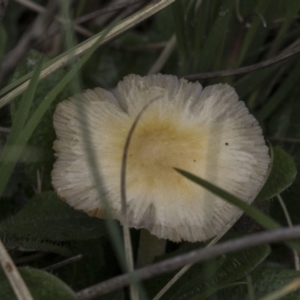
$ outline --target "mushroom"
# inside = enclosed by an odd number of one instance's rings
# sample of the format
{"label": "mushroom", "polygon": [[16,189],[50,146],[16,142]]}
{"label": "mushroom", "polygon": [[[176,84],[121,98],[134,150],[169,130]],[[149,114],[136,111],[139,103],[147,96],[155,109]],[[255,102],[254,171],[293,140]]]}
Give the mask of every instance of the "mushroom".
{"label": "mushroom", "polygon": [[[103,189],[108,200],[111,215],[122,223],[120,192],[120,174],[123,150],[128,133],[136,117],[147,103],[156,99],[146,110],[135,128],[128,151],[126,187],[127,191],[127,210],[129,226],[139,229],[144,227],[159,238],[175,241],[204,241],[216,235],[241,211],[237,208],[180,175],[174,168],[182,169],[194,174],[224,189],[248,203],[253,201],[264,184],[270,160],[261,129],[256,119],[252,116],[233,88],[226,84],[211,85],[203,89],[198,82],[192,83],[174,76],[158,74],[143,77],[136,75],[128,75],[120,82],[113,93],[100,88],[83,92],[80,97],[86,112],[86,128],[89,132],[91,142],[103,180]],[[52,174],[52,184],[58,195],[74,208],[100,218],[105,218],[104,203],[98,196],[91,168],[88,160],[81,128],[80,113],[75,98],[71,98],[58,104],[54,117],[54,123],[57,139],[54,143],[56,160]]]}

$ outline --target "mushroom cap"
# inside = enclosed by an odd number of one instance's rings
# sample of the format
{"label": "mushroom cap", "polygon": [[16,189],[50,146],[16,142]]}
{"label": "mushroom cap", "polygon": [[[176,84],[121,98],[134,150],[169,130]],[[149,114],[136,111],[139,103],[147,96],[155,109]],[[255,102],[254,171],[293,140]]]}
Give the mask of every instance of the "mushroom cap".
{"label": "mushroom cap", "polygon": [[[129,131],[136,117],[146,104],[157,98],[147,109],[137,124],[129,146],[126,181],[128,222],[130,227],[145,228],[158,237],[175,241],[188,241],[193,242],[206,240],[216,235],[236,216],[240,213],[239,209],[185,178],[173,169],[180,168],[196,175],[224,189],[248,203],[253,201],[265,182],[270,159],[260,126],[254,117],[250,114],[244,103],[238,100],[238,96],[233,88],[226,84],[211,85],[203,89],[198,82],[192,83],[174,76],[157,74],[143,77],[135,75],[126,76],[118,85],[114,93],[98,88],[87,90],[79,96],[84,106],[86,118],[84,127],[81,120],[81,110],[74,97],[59,103],[53,117],[57,138],[53,145],[57,159],[52,174],[52,183],[58,195],[74,208],[100,218],[105,218],[103,199],[99,199],[92,168],[88,160],[87,147],[92,150],[102,177],[102,190],[109,205],[111,215],[122,223],[120,188],[120,179],[123,148]],[[92,144],[86,145],[84,136],[87,130]]]}

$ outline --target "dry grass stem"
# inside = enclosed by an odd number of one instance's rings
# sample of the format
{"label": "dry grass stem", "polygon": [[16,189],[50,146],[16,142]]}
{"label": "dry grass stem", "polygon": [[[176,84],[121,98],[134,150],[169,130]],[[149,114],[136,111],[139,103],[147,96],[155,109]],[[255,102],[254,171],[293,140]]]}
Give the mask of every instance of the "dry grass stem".
{"label": "dry grass stem", "polygon": [[[133,27],[149,17],[153,15],[167,6],[173,3],[176,0],[161,0],[161,1],[151,4],[143,8],[138,12],[126,19],[121,22],[117,25],[112,28],[106,35],[100,44],[101,45],[114,38],[120,34]],[[103,35],[107,30],[105,30],[95,35],[91,38],[75,47],[72,52],[68,51],[63,54],[60,58],[51,64],[47,67],[43,69],[40,75],[40,79],[44,79],[57,70],[63,67],[75,58],[81,56],[86,52],[95,44],[99,37]],[[27,80],[0,99],[0,108],[7,104],[13,99],[22,93],[28,86],[30,80]]]}
{"label": "dry grass stem", "polygon": [[300,46],[299,46],[292,49],[288,52],[287,53],[283,53],[273,58],[263,61],[259,63],[244,67],[239,68],[232,70],[227,70],[212,72],[207,72],[195,74],[188,75],[182,76],[185,78],[189,80],[195,80],[211,78],[219,77],[223,77],[241,74],[249,73],[278,63],[284,60],[294,56],[300,53]]}
{"label": "dry grass stem", "polygon": [[74,256],[64,260],[60,262],[49,266],[42,269],[42,270],[47,271],[51,271],[64,266],[77,261],[81,259],[82,259],[83,256],[80,254],[75,256]]}
{"label": "dry grass stem", "polygon": [[[159,275],[167,273],[189,264],[199,263],[219,256],[239,251],[260,245],[265,244],[280,242],[288,240],[295,239],[300,237],[300,225],[290,228],[286,228],[275,230],[266,231],[245,236],[240,238],[234,239],[218,244],[212,246],[208,248],[203,248],[186,253],[170,259],[165,260],[161,262],[153,264],[150,266],[139,269],[134,272],[134,275],[141,280],[149,279]],[[97,297],[108,293],[128,285],[130,284],[130,274],[124,274],[85,289],[77,293],[77,300],[84,300],[93,299]]]}
{"label": "dry grass stem", "polygon": [[148,73],[148,75],[158,73],[163,67],[167,61],[174,50],[176,45],[176,37],[174,33],[172,36],[165,46],[162,52],[154,64],[151,68]]}
{"label": "dry grass stem", "polygon": [[[42,6],[32,1],[28,0],[15,0],[15,1],[32,10],[39,13],[45,13],[46,11],[46,9]],[[93,35],[92,32],[91,32],[85,28],[79,25],[74,24],[74,30],[83,35],[87,37],[91,37]],[[58,21],[59,23],[64,24],[67,22],[62,18],[56,15],[54,19]]]}
{"label": "dry grass stem", "polygon": [[[163,288],[154,298],[153,300],[159,300],[179,279],[180,278],[191,268],[193,264],[188,264],[181,269]],[[212,246],[216,244],[228,231],[237,221],[243,214],[245,212],[241,211],[228,223],[226,227],[225,226],[222,232],[221,232],[214,238],[211,241],[206,247],[207,248]],[[272,169],[274,156],[273,149],[269,143],[270,154],[271,158],[271,162],[268,171],[265,181],[261,188],[262,189],[268,178],[270,174]]]}
{"label": "dry grass stem", "polygon": [[130,46],[126,46],[115,44],[111,45],[111,47],[117,50],[131,51],[133,52],[146,51],[159,50],[165,47],[167,43],[165,42],[160,42],[156,43],[153,43],[145,44]]}
{"label": "dry grass stem", "polygon": [[17,45],[7,54],[1,59],[0,66],[0,86],[3,86],[5,82],[9,79],[12,74],[21,61],[23,59],[34,44],[39,41],[40,38],[44,36],[52,22],[53,18],[56,13],[58,8],[55,1],[49,1],[48,9],[44,13],[40,14],[29,31],[25,33],[19,41]]}
{"label": "dry grass stem", "polygon": [[[155,300],[159,300],[175,283],[190,269],[193,265],[194,264],[189,264],[185,266],[163,287],[163,289],[152,299]],[[241,212],[234,218],[233,218],[231,222],[225,227],[223,231],[219,233],[216,237],[212,239],[210,243],[204,248],[206,248],[210,247],[216,244],[227,232],[235,223],[238,219],[242,216],[243,212]]]}
{"label": "dry grass stem", "polygon": [[117,11],[121,9],[126,8],[129,6],[140,3],[144,3],[144,0],[134,0],[132,1],[123,1],[118,3],[118,2],[114,4],[110,4],[109,6],[100,9],[79,17],[74,20],[74,24],[80,24],[94,19],[102,15]]}
{"label": "dry grass stem", "polygon": [[11,129],[12,128],[4,127],[0,126],[0,132],[5,133],[10,133]]}
{"label": "dry grass stem", "polygon": [[0,262],[3,270],[6,276],[9,281],[12,288],[18,300],[33,300],[33,298],[31,294],[21,276],[18,271],[18,270],[10,257],[3,244],[1,240],[0,242]]}

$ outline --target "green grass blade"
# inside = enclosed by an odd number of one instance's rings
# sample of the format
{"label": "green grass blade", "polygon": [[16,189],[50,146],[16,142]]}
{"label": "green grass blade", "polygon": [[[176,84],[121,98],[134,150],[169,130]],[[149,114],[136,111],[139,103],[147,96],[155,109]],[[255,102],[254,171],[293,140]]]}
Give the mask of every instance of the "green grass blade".
{"label": "green grass blade", "polygon": [[288,7],[286,13],[284,17],[284,22],[283,22],[274,42],[273,42],[268,56],[271,57],[275,54],[282,44],[282,43],[291,23],[292,22],[294,17],[298,14],[300,7],[300,1],[298,0],[291,0],[289,1],[288,2]]}
{"label": "green grass blade", "polygon": [[299,75],[300,65],[299,61],[292,70],[286,79],[281,85],[276,92],[270,99],[263,107],[259,112],[257,115],[258,120],[261,122],[268,118],[286,98],[293,89],[293,88],[299,81]]}
{"label": "green grass blade", "polygon": [[178,172],[185,177],[209,190],[209,191],[225,200],[230,203],[238,207],[264,227],[270,229],[277,229],[282,227],[279,224],[270,218],[254,207],[248,204],[237,197],[216,186],[209,182],[181,169],[174,169]]}
{"label": "green grass blade", "polygon": [[103,35],[99,37],[97,41],[82,58],[81,60],[76,63],[73,67],[64,77],[57,86],[52,89],[42,102],[33,115],[25,127],[19,135],[15,142],[18,147],[13,147],[11,151],[7,153],[4,159],[5,163],[2,164],[0,170],[0,196],[1,196],[7,183],[10,176],[27,142],[39,123],[51,104],[57,96],[74,77],[87,60],[89,59],[92,54],[97,48],[104,38],[110,28],[105,31]]}
{"label": "green grass blade", "polygon": [[228,21],[232,16],[234,5],[234,1],[228,0],[220,7],[220,11],[218,17],[216,18],[212,28],[209,33],[207,38],[204,42],[204,46],[200,54],[200,61],[199,66],[197,72],[201,72],[208,71],[212,65],[215,60],[214,59],[218,52],[218,48],[220,44],[220,41],[222,41],[228,26]]}
{"label": "green grass blade", "polygon": [[[256,208],[248,204],[242,200],[235,196],[220,188],[209,182],[186,171],[179,169],[175,168],[176,171],[185,177],[208,190],[219,197],[243,210],[245,214],[253,218],[257,222],[265,228],[271,230],[278,229],[282,227],[281,225],[265,214]],[[295,248],[300,254],[300,245],[293,242],[286,243],[292,248]]]}
{"label": "green grass blade", "polygon": [[[242,45],[239,57],[239,65],[241,65],[242,64],[249,49],[251,44],[256,36],[260,26],[262,26],[261,19],[257,16],[253,21],[250,28],[245,37]],[[264,13],[267,9],[271,2],[270,0],[261,0],[257,2],[257,5],[254,11],[263,15]]]}
{"label": "green grass blade", "polygon": [[278,70],[280,66],[281,65],[274,65],[267,68],[253,72],[253,73],[244,76],[244,77],[234,84],[234,86],[240,98],[240,99],[244,99],[250,95],[253,91],[255,91],[258,86],[265,80],[272,77],[272,74]]}
{"label": "green grass blade", "polygon": [[[28,87],[25,92],[22,98],[18,109],[13,119],[12,127],[6,143],[5,148],[2,154],[3,158],[7,152],[7,146],[9,146],[13,144],[24,127],[26,121],[28,117],[29,112],[35,93],[38,84],[38,80],[41,70],[43,62],[43,60],[41,60],[37,66],[34,71],[33,76]],[[3,161],[2,158],[1,161]]]}
{"label": "green grass blade", "polygon": [[41,60],[34,72],[33,76],[27,89],[25,93],[22,98],[20,105],[16,114],[13,120],[13,124],[5,146],[1,155],[0,162],[0,176],[1,180],[0,187],[0,196],[2,195],[5,186],[16,163],[16,160],[11,160],[7,157],[9,153],[14,153],[19,152],[21,153],[24,148],[25,144],[19,144],[16,142],[19,135],[22,130],[27,119],[31,104],[37,87],[39,75],[40,74],[43,61]]}
{"label": "green grass blade", "polygon": [[185,12],[184,6],[181,0],[176,0],[172,5],[173,18],[176,37],[178,50],[180,55],[180,60],[181,70],[185,69],[187,54],[188,49],[187,45],[187,41],[185,31],[186,31],[185,26],[185,15],[184,10]]}
{"label": "green grass blade", "polygon": [[199,54],[204,42],[204,38],[206,34],[208,26],[208,18],[205,16],[208,16],[211,4],[211,3],[212,2],[208,1],[203,2],[203,0],[197,9],[197,10],[195,14],[195,26],[193,42],[194,62],[194,68],[191,70],[196,73],[197,69],[198,64],[199,66],[199,61],[201,61],[201,58]]}
{"label": "green grass blade", "polygon": [[[87,115],[86,108],[83,104],[83,102],[80,98],[80,93],[82,92],[80,76],[76,73],[71,83],[74,94],[78,95],[76,103],[78,113],[80,117],[81,128],[81,132],[85,146],[85,151],[87,155],[90,166],[92,172],[93,180],[97,188],[98,196],[103,202],[109,216],[109,203],[101,188],[103,185],[103,180],[100,167],[98,165],[96,156],[90,134],[89,128],[85,126],[87,123]],[[121,267],[124,272],[133,272],[133,262],[131,268],[126,264],[126,247],[124,247],[119,229],[115,222],[108,218],[105,221],[111,241]],[[146,298],[145,293],[137,278],[131,277],[132,284],[131,293],[130,293],[132,300],[137,299],[139,290],[141,300]],[[75,41],[75,35],[70,26],[66,33],[65,43],[67,48],[72,48]],[[68,8],[68,4],[62,6],[62,8],[64,19],[71,23]],[[132,252],[128,255],[131,256]]]}
{"label": "green grass blade", "polygon": [[[161,0],[156,3],[150,4],[131,16],[123,20],[113,27],[111,31],[106,35],[104,30],[81,43],[75,47],[63,53],[49,62],[45,64],[45,68],[43,67],[40,78],[41,79],[45,78],[51,74],[56,70],[64,66],[70,62],[70,58],[77,57],[81,56],[89,50],[98,41],[99,37],[105,36],[101,43],[98,44],[98,46],[114,38],[120,34],[131,28],[147,18],[153,15],[174,2],[174,0]],[[5,105],[15,97],[19,95],[26,89],[27,85],[27,80],[32,77],[32,73],[29,73],[18,80],[12,83],[0,90],[0,96],[7,94],[0,99],[0,107]]]}

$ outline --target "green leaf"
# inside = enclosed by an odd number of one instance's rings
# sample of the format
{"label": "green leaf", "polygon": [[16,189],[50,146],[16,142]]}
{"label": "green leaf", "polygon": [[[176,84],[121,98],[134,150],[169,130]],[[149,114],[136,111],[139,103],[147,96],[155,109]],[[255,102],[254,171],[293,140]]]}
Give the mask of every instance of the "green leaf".
{"label": "green leaf", "polygon": [[228,22],[231,17],[234,6],[234,1],[230,0],[226,0],[219,8],[218,15],[210,31],[206,40],[205,40],[203,48],[200,54],[200,60],[198,72],[208,71],[213,64],[215,60],[215,56],[217,55],[220,45],[222,45],[223,38],[226,33],[227,29]]}
{"label": "green leaf", "polygon": [[[32,295],[35,300],[54,300],[52,299],[61,300],[76,300],[76,294],[62,281],[53,275],[49,273],[37,269],[29,268],[19,268],[20,273],[29,289]],[[0,277],[0,296],[1,300],[13,300],[17,299],[8,281],[1,270]]]}
{"label": "green leaf", "polygon": [[265,120],[272,115],[272,114],[278,107],[281,104],[287,99],[294,87],[299,81],[299,73],[300,63],[299,61],[289,73],[286,79],[279,87],[274,94],[258,113],[257,116],[258,120],[261,122]]}
{"label": "green leaf", "polygon": [[275,54],[280,47],[283,41],[289,27],[294,18],[296,17],[299,11],[300,7],[300,2],[297,0],[291,0],[287,2],[288,4],[286,11],[286,13],[283,17],[283,22],[274,42],[272,44],[271,51],[270,49],[269,56],[271,57]]}
{"label": "green leaf", "polygon": [[[72,252],[77,254],[79,253],[83,256],[80,260],[56,269],[55,273],[65,282],[77,291],[96,284],[102,281],[107,280],[119,274],[120,268],[115,255],[112,250],[110,241],[107,235],[104,237],[83,241],[70,242],[70,245]],[[57,260],[50,262],[54,264],[61,261],[61,258],[55,258]],[[108,297],[112,294],[108,294],[106,299],[114,299]],[[124,290],[118,290],[123,294]]]}
{"label": "green leaf", "polygon": [[[253,248],[227,255],[225,261],[215,273],[208,276],[207,272],[203,272],[203,268],[194,273],[191,280],[180,289],[171,299],[174,300],[187,300],[198,294],[197,299],[203,299],[227,285],[245,276],[260,264],[269,254],[271,250],[268,245],[264,245]],[[209,271],[212,269],[211,263],[207,263],[206,267]],[[195,265],[190,272],[196,269]]]}
{"label": "green leaf", "polygon": [[271,198],[275,196],[283,191],[292,184],[296,177],[297,171],[295,164],[291,156],[286,152],[279,147],[275,147],[274,149],[273,163],[271,172],[263,188],[257,197],[256,201],[266,200]]}
{"label": "green leaf", "polygon": [[23,252],[31,252],[35,251],[42,252],[54,253],[58,254],[62,256],[71,256],[73,253],[66,244],[36,239],[30,239],[18,238],[20,239],[12,238],[4,238],[3,242],[6,248],[15,251],[17,250]]}
{"label": "green leaf", "polygon": [[[260,299],[262,297],[267,295],[272,292],[281,288],[285,285],[289,283],[300,276],[300,272],[293,270],[286,269],[266,268],[260,267],[251,274],[254,291],[256,299]],[[225,300],[241,300],[239,299],[247,300],[251,300],[248,294],[247,287],[240,286],[232,288],[223,290],[220,294],[220,299]],[[300,300],[300,289],[282,298],[282,300]]]}
{"label": "green leaf", "polygon": [[13,124],[9,135],[0,159],[1,163],[0,174],[1,172],[1,182],[2,184],[0,190],[0,197],[4,191],[4,187],[8,180],[11,174],[9,170],[14,168],[16,161],[7,159],[9,153],[14,150],[11,148],[16,147],[22,148],[26,145],[22,144],[16,144],[17,137],[18,137],[25,124],[36,89],[38,83],[38,79],[40,74],[43,61],[40,61],[33,74],[33,76],[28,87],[23,96],[18,109],[13,120]]}
{"label": "green leaf", "polygon": [[[298,83],[294,88],[290,97],[288,97],[280,107],[276,111],[268,121],[267,125],[268,129],[267,133],[271,140],[273,137],[272,143],[277,143],[290,154],[295,162],[296,166],[300,166],[300,145],[299,141],[300,131],[299,113],[300,109],[300,86]],[[300,177],[298,173],[293,184],[282,195],[293,224],[300,224],[300,203],[299,199],[300,191]],[[283,224],[286,224],[286,218],[283,213],[278,201],[271,201],[271,215]]]}
{"label": "green leaf", "polygon": [[264,69],[253,72],[244,76],[244,77],[234,84],[234,86],[241,100],[245,101],[247,96],[248,97],[250,93],[251,93],[256,90],[259,85],[264,81],[272,77],[275,71],[276,73],[279,68],[279,65],[275,65],[271,66]]}
{"label": "green leaf", "polygon": [[[270,230],[277,229],[281,228],[281,225],[265,214],[256,208],[248,204],[237,197],[218,187],[205,180],[190,173],[186,171],[174,168],[175,170],[187,178],[199,185],[207,189],[214,194],[218,196],[224,200],[236,206],[245,212],[244,213],[252,218],[265,228]],[[286,242],[286,244],[295,249],[300,253],[300,244],[293,242]]]}
{"label": "green leaf", "polygon": [[23,96],[19,104],[15,114],[13,116],[13,122],[10,134],[9,135],[7,143],[9,145],[15,142],[16,138],[23,128],[28,117],[28,116],[32,102],[35,95],[41,70],[43,63],[43,59],[40,59],[40,62],[39,62],[34,70],[30,83]]}
{"label": "green leaf", "polygon": [[[67,85],[64,90],[59,94],[49,108],[29,139],[21,157],[23,162],[25,162],[25,171],[30,182],[36,184],[38,171],[41,178],[41,190],[48,190],[52,188],[51,183],[51,178],[50,174],[54,163],[54,157],[52,148],[55,137],[55,132],[53,126],[53,114],[57,105],[60,101],[68,98],[72,94]],[[58,84],[66,73],[66,69],[61,69],[52,74],[47,78],[42,81],[40,81],[38,86],[28,115],[32,116],[37,108],[52,88]],[[16,72],[16,77],[18,78],[32,70],[32,65],[37,65],[37,63],[40,59],[41,55],[35,51],[31,51],[26,59]],[[23,112],[22,103],[16,98],[11,104],[11,114],[14,120],[13,124],[20,119],[18,115],[19,111]],[[16,131],[17,137],[24,127],[25,122],[21,122],[24,124],[19,125]]]}
{"label": "green leaf", "polygon": [[[249,50],[251,43],[255,42],[255,38],[257,37],[257,33],[259,32],[259,28],[263,26],[261,21],[259,17],[257,16],[255,17],[253,21],[250,28],[247,33],[244,39],[241,49],[239,57],[239,66],[243,61],[247,53],[249,53],[248,49]],[[265,12],[269,6],[271,1],[269,0],[259,0],[261,1],[257,1],[257,3],[256,7],[254,11],[264,16]]]}
{"label": "green leaf", "polygon": [[[42,102],[35,111],[26,125],[24,129],[20,132],[16,142],[17,145],[21,145],[21,147],[14,147],[8,154],[5,161],[16,163],[18,160],[22,152],[24,147],[53,102],[65,87],[74,77],[97,48],[107,33],[110,28],[104,31],[90,49],[84,55],[80,60],[76,62],[72,68],[60,81],[47,95]],[[13,170],[15,164],[10,164],[4,163],[0,169],[0,196],[4,189],[9,177]]]}
{"label": "green leaf", "polygon": [[205,294],[204,299],[203,297],[200,293],[200,295],[197,295],[190,299],[191,300],[201,300],[206,299],[210,296],[223,289],[244,285],[247,285],[247,282],[243,281],[239,282],[237,282],[216,287],[208,288]]}
{"label": "green leaf", "polygon": [[172,5],[174,24],[174,25],[176,36],[178,49],[181,57],[181,63],[184,64],[186,60],[188,48],[186,36],[185,19],[185,11],[184,6],[182,2],[182,0],[176,0]]}
{"label": "green leaf", "polygon": [[[211,294],[244,276],[254,269],[258,265],[263,261],[270,252],[270,248],[267,244],[261,246],[249,249],[221,257],[217,259],[208,261],[201,264],[195,264],[172,286],[162,299],[179,300],[186,300],[198,294],[202,297],[206,295]],[[150,298],[154,297],[177,272],[173,272],[147,281],[146,285]],[[168,254],[159,257],[156,261],[160,261],[168,258],[175,257],[180,254],[189,252],[204,246],[204,243],[189,243],[185,242],[180,247],[180,248]],[[222,240],[227,240],[241,234],[231,232],[224,236]]]}
{"label": "green leaf", "polygon": [[104,222],[97,218],[93,218],[84,213],[75,210],[58,198],[55,193],[50,191],[51,192],[45,192],[30,199],[27,205],[18,213],[12,217],[7,219],[0,223],[0,238],[13,239],[34,239],[56,241],[83,240],[99,237],[106,233]]}

